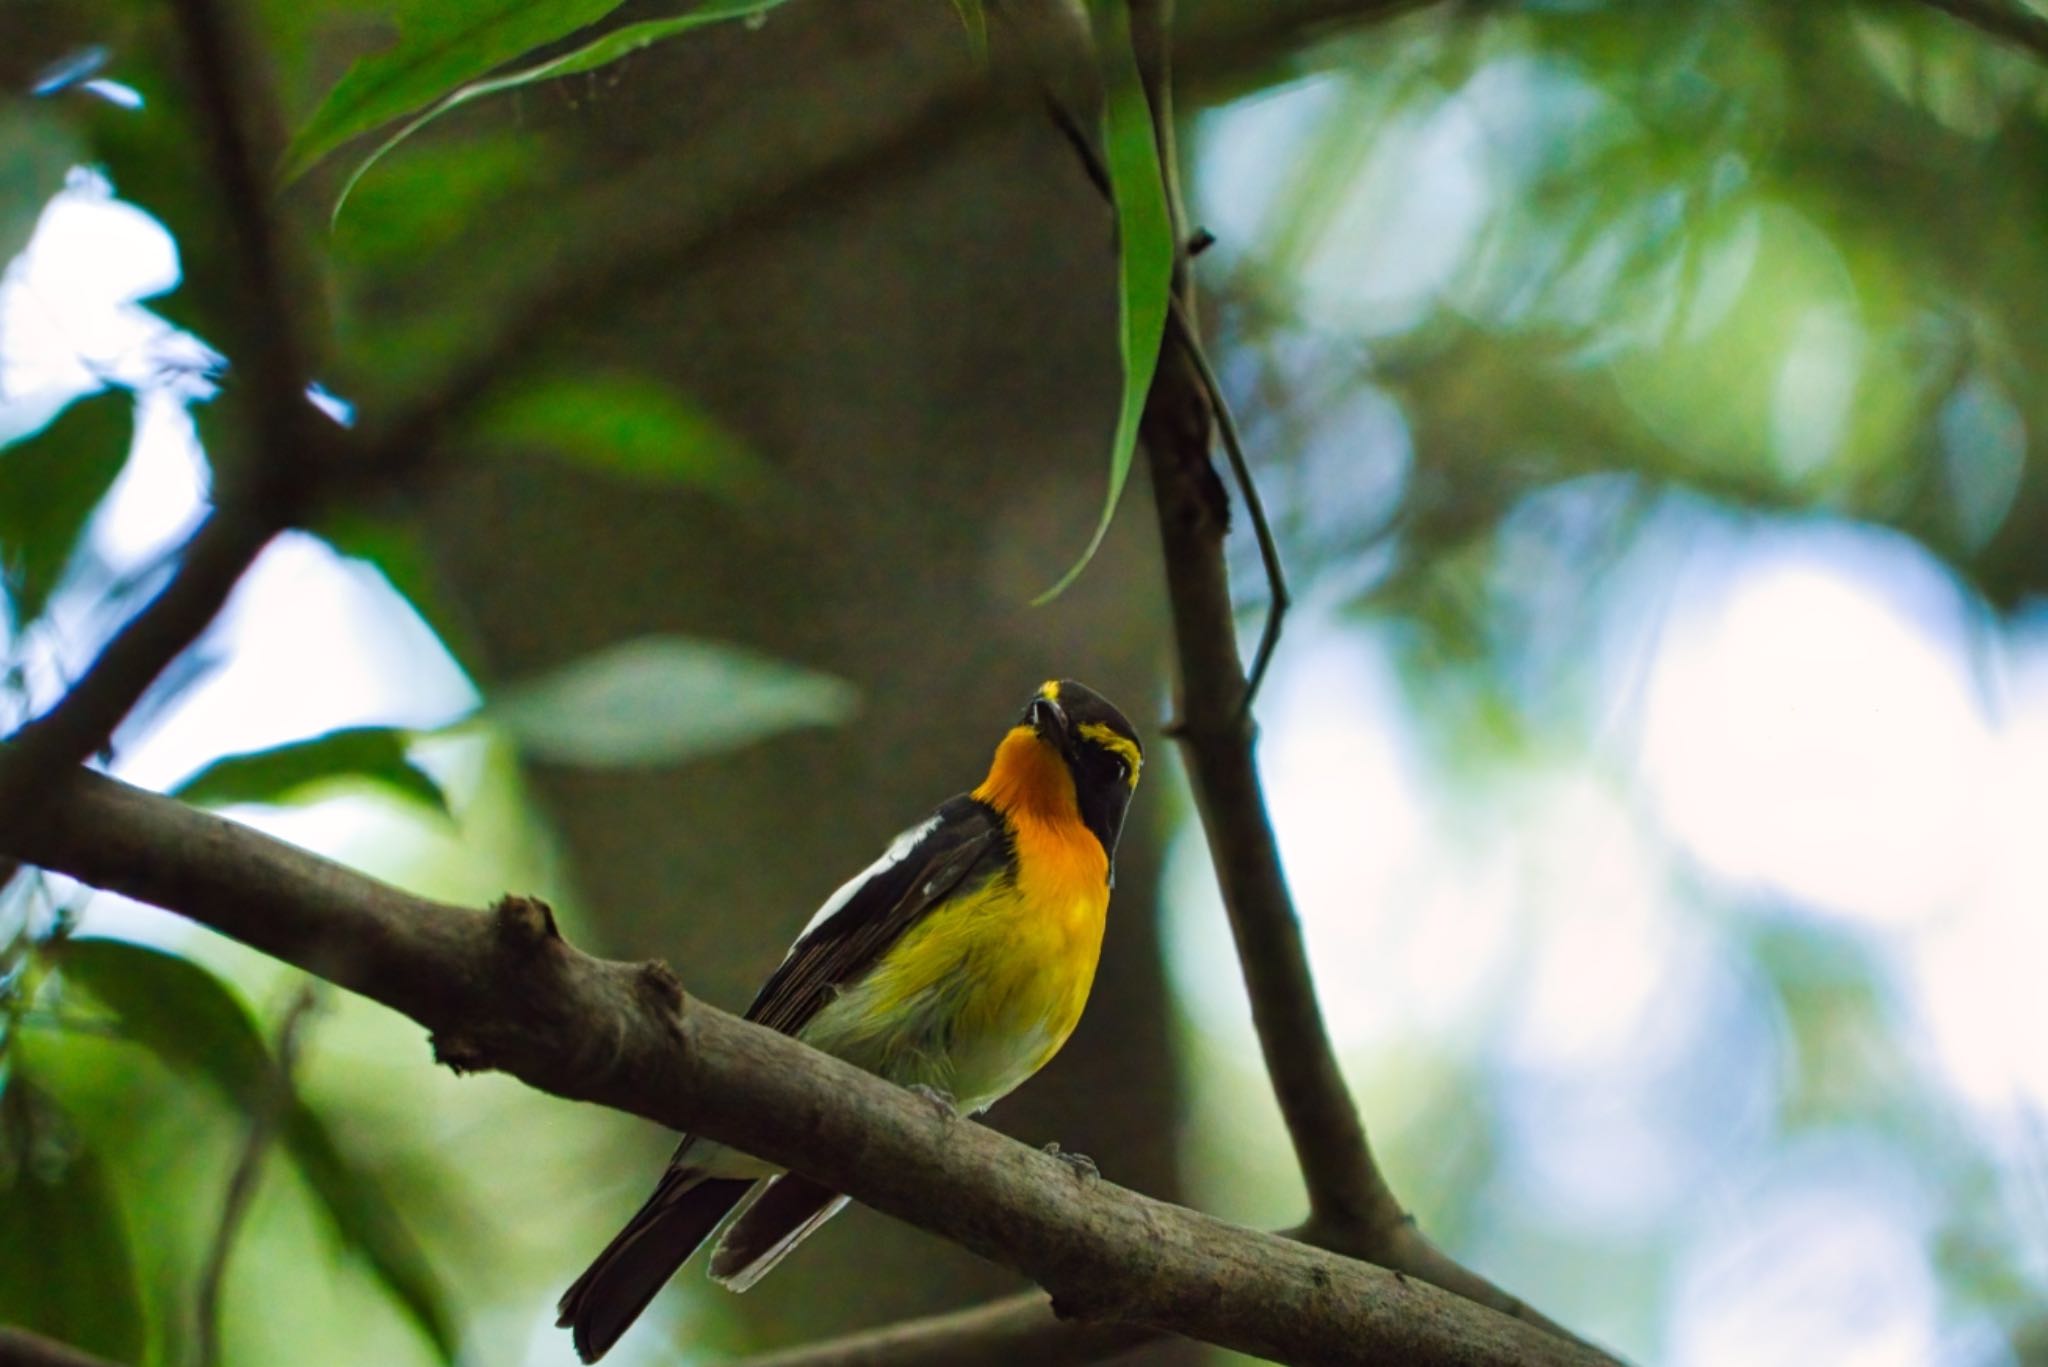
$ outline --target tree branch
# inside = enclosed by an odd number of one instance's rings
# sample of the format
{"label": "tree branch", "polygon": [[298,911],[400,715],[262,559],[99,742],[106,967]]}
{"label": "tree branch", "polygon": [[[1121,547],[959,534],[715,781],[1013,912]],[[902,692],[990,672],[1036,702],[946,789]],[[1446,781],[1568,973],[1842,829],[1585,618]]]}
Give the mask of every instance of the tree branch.
{"label": "tree branch", "polygon": [[[1229,522],[1228,495],[1209,458],[1222,400],[1194,329],[1192,287],[1184,257],[1176,263],[1176,342],[1160,358],[1142,430],[1159,522],[1176,645],[1179,713],[1173,730],[1187,759],[1194,795],[1231,925],[1262,1054],[1311,1203],[1306,1237],[1380,1265],[1407,1272],[1600,1353],[1566,1329],[1443,1254],[1418,1232],[1377,1165],[1323,1020],[1303,941],[1253,757],[1254,725],[1242,704],[1250,688],[1240,656],[1223,545]],[[1176,243],[1187,241],[1176,183],[1169,50],[1171,0],[1131,0],[1134,43],[1157,125]]]}
{"label": "tree branch", "polygon": [[[1232,927],[1266,1067],[1307,1187],[1312,1222],[1348,1230],[1392,1229],[1404,1214],[1377,1169],[1326,1029],[1252,756],[1252,725],[1239,706],[1248,684],[1238,649],[1223,546],[1229,515],[1228,496],[1209,459],[1215,421],[1189,343],[1162,356],[1142,428],[1157,506],[1176,643],[1179,709],[1174,731],[1188,759],[1192,784]],[[1184,239],[1170,133],[1172,108],[1166,65],[1168,8],[1155,0],[1132,0],[1133,36],[1161,139],[1160,148],[1177,242]],[[1176,293],[1191,320],[1192,294],[1184,260],[1176,265]]]}
{"label": "tree branch", "polygon": [[1282,1361],[1305,1363],[1587,1364],[1599,1355],[1421,1283],[1278,1236],[1247,1230],[1077,1174],[1066,1163],[974,1123],[938,1119],[929,1105],[873,1075],[685,996],[666,967],[596,960],[561,940],[545,904],[511,896],[489,916],[420,899],[234,823],[95,774],[74,770],[33,810],[0,817],[0,850],[89,883],[166,907],[407,1014],[430,1029],[438,1058],[459,1070],[501,1069],[540,1089],[700,1133],[794,1169],[1016,1270],[1048,1289],[1061,1316],[1153,1327]]}

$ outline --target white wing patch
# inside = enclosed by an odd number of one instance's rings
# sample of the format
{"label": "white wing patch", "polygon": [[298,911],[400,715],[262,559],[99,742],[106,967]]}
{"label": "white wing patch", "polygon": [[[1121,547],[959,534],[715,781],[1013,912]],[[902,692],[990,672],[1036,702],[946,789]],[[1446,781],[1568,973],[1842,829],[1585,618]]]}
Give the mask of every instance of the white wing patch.
{"label": "white wing patch", "polygon": [[806,939],[847,905],[866,884],[905,859],[941,823],[941,817],[935,815],[922,823],[903,832],[895,838],[880,858],[837,889],[810,919],[791,946],[790,953]]}

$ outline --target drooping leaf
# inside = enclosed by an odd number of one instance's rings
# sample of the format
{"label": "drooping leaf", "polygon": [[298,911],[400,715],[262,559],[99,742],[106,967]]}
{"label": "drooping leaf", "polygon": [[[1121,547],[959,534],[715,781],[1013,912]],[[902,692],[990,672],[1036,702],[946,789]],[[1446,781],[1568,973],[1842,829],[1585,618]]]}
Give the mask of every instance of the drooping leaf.
{"label": "drooping leaf", "polygon": [[0,109],[0,268],[4,268],[29,242],[46,203],[63,187],[69,170],[83,159],[79,140],[61,120],[18,102]]}
{"label": "drooping leaf", "polygon": [[628,25],[599,36],[578,49],[516,71],[471,82],[443,96],[384,140],[351,172],[339,190],[329,221],[336,221],[355,186],[374,164],[427,124],[461,106],[482,97],[545,81],[596,70],[669,38],[721,21],[764,14],[787,0],[710,0],[687,13]]}
{"label": "drooping leaf", "polygon": [[978,66],[987,66],[989,50],[986,13],[981,0],[953,0],[956,11],[966,32],[971,52]]}
{"label": "drooping leaf", "polygon": [[218,806],[239,803],[276,804],[290,802],[314,786],[347,779],[369,782],[447,815],[449,808],[439,784],[407,757],[408,733],[394,728],[360,727],[337,730],[317,737],[218,759],[173,789],[171,795],[196,805]]}
{"label": "drooping leaf", "polygon": [[1090,6],[1107,85],[1104,119],[1105,157],[1118,224],[1119,336],[1123,390],[1111,451],[1109,486],[1103,510],[1088,544],[1073,566],[1033,602],[1045,604],[1068,588],[1092,560],[1110,526],[1134,457],[1140,422],[1157,365],[1170,305],[1171,279],[1176,250],[1159,157],[1153,113],[1141,82],[1129,30],[1128,9],[1120,0]]}
{"label": "drooping leaf", "polygon": [[0,572],[17,624],[39,616],[56,586],[91,515],[127,461],[133,432],[133,400],[126,391],[105,391],[75,401],[37,434],[0,451]]}
{"label": "drooping leaf", "polygon": [[[56,953],[65,982],[83,987],[118,1016],[125,1032],[172,1067],[212,1086],[234,1107],[245,1111],[277,1083],[270,1053],[252,1016],[229,988],[207,970],[186,959],[132,943],[96,938],[73,938]],[[444,1361],[454,1361],[457,1338],[446,1292],[373,1175],[349,1159],[318,1112],[298,1097],[289,1098],[279,1137],[341,1240],[358,1254],[426,1334]]]}
{"label": "drooping leaf", "polygon": [[19,1326],[115,1362],[139,1361],[146,1345],[146,1324],[133,1255],[120,1208],[100,1161],[80,1140],[53,1101],[36,1087],[17,1061],[8,1073],[0,1107],[6,1111],[7,1149],[0,1162],[0,1322]]}
{"label": "drooping leaf", "polygon": [[481,713],[504,728],[526,752],[541,759],[590,766],[661,765],[732,749],[793,728],[838,724],[853,712],[857,695],[848,683],[729,646],[673,636],[654,636],[622,642],[500,691]]}
{"label": "drooping leaf", "polygon": [[410,0],[398,15],[399,37],[393,46],[355,62],[293,137],[283,156],[282,175],[287,184],[347,140],[425,107],[503,63],[601,20],[623,0]]}

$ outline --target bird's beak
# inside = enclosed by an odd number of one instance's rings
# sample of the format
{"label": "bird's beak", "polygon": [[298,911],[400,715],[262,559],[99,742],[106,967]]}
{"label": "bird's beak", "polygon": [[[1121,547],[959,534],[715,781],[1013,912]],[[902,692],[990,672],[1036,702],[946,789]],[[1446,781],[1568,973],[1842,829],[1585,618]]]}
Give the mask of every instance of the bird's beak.
{"label": "bird's beak", "polygon": [[1041,698],[1031,702],[1028,714],[1030,723],[1040,739],[1064,754],[1070,749],[1071,735],[1068,717],[1064,710],[1053,700]]}

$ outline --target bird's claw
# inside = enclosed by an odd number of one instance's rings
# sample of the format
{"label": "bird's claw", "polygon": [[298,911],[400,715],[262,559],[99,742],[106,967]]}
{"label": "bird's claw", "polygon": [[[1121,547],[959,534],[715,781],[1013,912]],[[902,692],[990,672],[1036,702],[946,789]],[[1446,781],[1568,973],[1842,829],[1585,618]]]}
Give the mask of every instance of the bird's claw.
{"label": "bird's claw", "polygon": [[1043,1146],[1043,1152],[1067,1165],[1074,1173],[1077,1179],[1087,1183],[1100,1179],[1100,1169],[1093,1159],[1082,1153],[1065,1151],[1056,1140]]}
{"label": "bird's claw", "polygon": [[913,1084],[906,1089],[934,1108],[942,1120],[949,1123],[957,1120],[959,1114],[957,1101],[951,1094],[937,1088],[923,1084]]}

